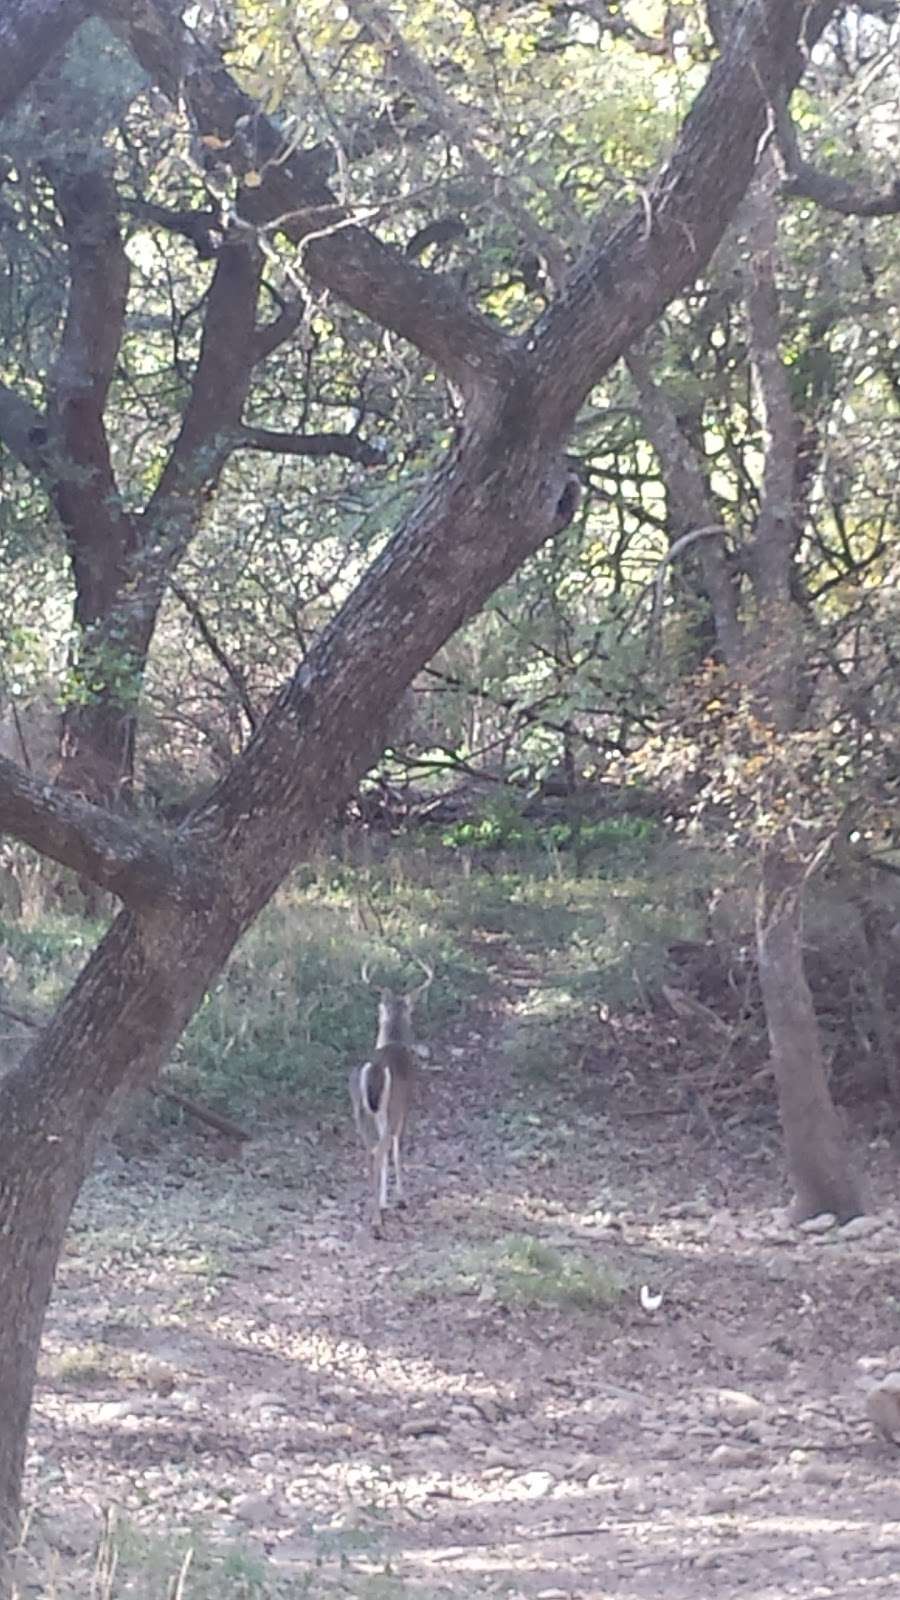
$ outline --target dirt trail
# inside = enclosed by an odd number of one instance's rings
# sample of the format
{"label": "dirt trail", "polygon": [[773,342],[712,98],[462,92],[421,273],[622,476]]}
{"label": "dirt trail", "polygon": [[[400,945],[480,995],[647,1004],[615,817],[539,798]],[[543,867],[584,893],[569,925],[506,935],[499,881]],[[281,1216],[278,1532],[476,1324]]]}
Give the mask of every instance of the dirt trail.
{"label": "dirt trail", "polygon": [[[348,1118],[265,1133],[237,1161],[205,1157],[183,1136],[150,1159],[108,1155],[82,1203],[53,1308],[29,1480],[39,1510],[31,1545],[37,1565],[55,1548],[61,1576],[82,1596],[100,1508],[116,1502],[131,1525],[164,1539],[188,1526],[263,1561],[261,1587],[196,1588],[197,1595],[510,1596],[541,1600],[688,1600],[736,1595],[762,1600],[900,1596],[900,1454],[870,1433],[861,1406],[865,1379],[900,1365],[900,1285],[896,1207],[878,1205],[881,1227],[856,1241],[788,1235],[771,1208],[780,1190],[776,1163],[687,1139],[678,1120],[629,1119],[613,1103],[600,1115],[602,1089],[528,1092],[502,1047],[515,971],[492,1009],[436,1046],[428,1100],[409,1151],[410,1211],[390,1215],[385,1240],[372,1241],[361,1224],[364,1184]],[[110,1592],[161,1598],[167,1593],[162,1558],[158,1585],[145,1578]],[[664,1297],[656,1312],[641,1308],[641,1285]],[[622,1288],[611,1307],[601,1302],[612,1273]]]}

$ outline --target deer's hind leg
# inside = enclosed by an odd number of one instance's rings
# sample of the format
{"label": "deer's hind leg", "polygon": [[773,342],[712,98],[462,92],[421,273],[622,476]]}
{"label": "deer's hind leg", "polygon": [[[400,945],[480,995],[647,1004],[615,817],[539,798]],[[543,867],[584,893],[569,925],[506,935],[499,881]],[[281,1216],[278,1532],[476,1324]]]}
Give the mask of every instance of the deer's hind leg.
{"label": "deer's hind leg", "polygon": [[401,1147],[406,1121],[405,1115],[395,1130],[392,1140],[392,1151],[396,1190],[397,1205],[399,1209],[405,1209],[407,1204],[404,1191],[401,1152]]}
{"label": "deer's hind leg", "polygon": [[372,1228],[376,1237],[380,1235],[383,1213],[387,1206],[388,1194],[388,1169],[390,1137],[386,1134],[378,1143],[372,1152],[373,1184]]}

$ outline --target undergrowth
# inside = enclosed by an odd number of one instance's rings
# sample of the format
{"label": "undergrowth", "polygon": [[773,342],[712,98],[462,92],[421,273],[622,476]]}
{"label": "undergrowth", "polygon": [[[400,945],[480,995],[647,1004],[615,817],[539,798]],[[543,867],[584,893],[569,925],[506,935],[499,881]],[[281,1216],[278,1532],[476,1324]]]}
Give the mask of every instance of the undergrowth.
{"label": "undergrowth", "polygon": [[[347,1067],[372,1046],[376,997],[361,981],[362,962],[369,961],[374,981],[402,987],[420,981],[422,959],[434,965],[437,978],[417,1010],[417,1037],[426,1045],[473,1006],[515,953],[531,961],[534,981],[515,1013],[508,1046],[526,1075],[555,1077],[567,1052],[566,1029],[603,1007],[639,1006],[658,986],[671,939],[695,934],[709,873],[701,855],[660,838],[657,827],[627,819],[582,827],[578,855],[559,848],[555,835],[524,836],[510,822],[499,829],[503,848],[475,854],[421,836],[386,842],[379,860],[370,845],[363,860],[338,847],[298,871],[246,935],[179,1042],[170,1068],[176,1087],[237,1114],[275,1113],[286,1105],[326,1108],[344,1097]],[[103,930],[33,899],[21,916],[0,925],[0,999],[21,997],[29,1011],[47,1011],[63,992]],[[158,1101],[153,1115],[175,1115]]]}
{"label": "undergrowth", "polygon": [[[310,1555],[305,1569],[288,1574],[278,1571],[262,1552],[239,1542],[212,1542],[195,1530],[157,1534],[113,1513],[108,1513],[89,1566],[74,1576],[70,1560],[63,1566],[41,1528],[32,1526],[24,1541],[26,1588],[14,1590],[13,1600],[40,1594],[40,1600],[124,1600],[304,1600],[337,1600],[338,1596],[354,1596],[358,1600],[405,1600],[412,1591],[394,1575],[377,1535],[361,1529],[345,1528],[310,1529],[308,1540]],[[432,1600],[427,1590],[416,1585],[415,1600]]]}

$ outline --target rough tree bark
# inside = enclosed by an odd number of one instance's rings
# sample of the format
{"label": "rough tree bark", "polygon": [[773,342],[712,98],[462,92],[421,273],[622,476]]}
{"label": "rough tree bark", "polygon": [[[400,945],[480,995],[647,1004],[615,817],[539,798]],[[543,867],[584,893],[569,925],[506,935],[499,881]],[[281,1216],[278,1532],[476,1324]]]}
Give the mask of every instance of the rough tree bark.
{"label": "rough tree bark", "polygon": [[0,14],[0,117],[4,117],[20,98],[46,64],[62,51],[89,11],[87,0],[23,0],[7,0]]}
{"label": "rough tree bark", "polygon": [[764,855],[757,911],[757,944],[758,964],[787,1158],[796,1193],[791,1213],[797,1222],[827,1211],[843,1222],[863,1212],[863,1191],[850,1169],[845,1132],[830,1095],[818,1023],[804,969],[802,904],[804,884],[802,863],[789,863],[782,850],[774,849]]}
{"label": "rough tree bark", "polygon": [[[781,323],[777,279],[778,244],[775,164],[768,156],[746,202],[745,229],[748,251],[746,296],[751,364],[763,438],[764,464],[753,548],[752,579],[757,615],[747,659],[751,688],[774,727],[786,734],[800,726],[806,702],[803,617],[792,591],[791,574],[803,517],[797,463],[801,432],[780,350]],[[789,839],[777,838],[763,851],[757,932],[757,953],[788,1165],[795,1188],[793,1214],[798,1221],[829,1210],[844,1220],[862,1210],[862,1190],[854,1177],[847,1139],[829,1092],[820,1033],[804,968],[802,933],[805,875],[793,862]]]}
{"label": "rough tree bark", "polygon": [[[753,0],[737,20],[730,40],[686,120],[671,159],[626,223],[588,250],[560,298],[522,341],[507,339],[442,282],[351,227],[310,242],[303,259],[316,280],[413,342],[458,384],[466,412],[455,446],[410,516],[280,694],[231,772],[169,838],[173,856],[161,895],[148,892],[142,827],[119,817],[129,870],[117,888],[126,906],[24,1061],[0,1083],[0,1293],[17,1315],[0,1347],[0,1538],[5,1549],[15,1540],[28,1418],[41,1330],[63,1234],[110,1098],[150,1081],[241,934],[306,850],[318,827],[377,757],[384,719],[419,669],[525,558],[568,522],[576,504],[563,447],[588,390],[706,263],[750,180],[772,88],[797,81],[803,60],[796,36],[812,26],[804,0]],[[221,66],[180,35],[169,8],[155,0],[125,0],[114,12],[131,23],[131,41],[166,92],[186,97],[200,133],[235,134],[234,159],[261,170],[258,150],[244,154],[234,125],[247,106]],[[62,818],[54,793],[39,786],[29,798],[33,829],[52,806],[56,857],[90,868],[91,812]],[[302,154],[270,169],[255,198],[280,205],[286,182],[294,205]],[[9,775],[0,768],[0,829],[22,833],[23,817],[11,804]],[[267,120],[252,107],[251,136],[269,139]],[[821,29],[833,8],[822,5],[814,22]]]}

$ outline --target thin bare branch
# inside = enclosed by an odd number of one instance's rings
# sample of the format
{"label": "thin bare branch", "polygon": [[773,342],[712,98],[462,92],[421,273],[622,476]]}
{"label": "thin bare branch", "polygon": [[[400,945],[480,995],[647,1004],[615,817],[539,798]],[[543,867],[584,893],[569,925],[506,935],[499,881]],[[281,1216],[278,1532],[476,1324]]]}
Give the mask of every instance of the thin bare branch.
{"label": "thin bare branch", "polygon": [[874,188],[861,189],[851,181],[822,172],[802,157],[795,127],[791,117],[786,96],[782,93],[774,99],[777,146],[782,179],[782,192],[790,196],[809,198],[824,209],[844,215],[871,217],[900,214],[900,176],[894,176],[881,191]]}
{"label": "thin bare branch", "polygon": [[672,544],[659,564],[653,582],[654,595],[650,623],[651,640],[654,648],[658,648],[664,598],[665,576],[671,564],[687,550],[700,540],[706,541],[714,537],[723,538],[728,530],[721,522],[695,528],[682,535]]}
{"label": "thin bare branch", "polygon": [[596,22],[601,33],[607,33],[628,43],[640,53],[662,56],[669,54],[671,48],[668,36],[668,12],[666,19],[666,29],[662,37],[652,36],[629,19],[620,4],[613,12],[603,0],[571,0],[571,3],[556,3],[552,9],[556,13],[586,16]]}
{"label": "thin bare branch", "polygon": [[255,731],[260,719],[251,697],[245,674],[240,666],[223,647],[212,630],[198,601],[176,582],[172,580],[170,587],[193,621],[198,633],[212,656],[222,668],[235,691],[251,731]]}
{"label": "thin bare branch", "polygon": [[837,0],[757,0],[740,10],[722,53],[688,114],[670,160],[647,189],[645,197],[611,235],[594,240],[568,281],[565,294],[553,303],[539,321],[529,346],[539,355],[543,376],[530,400],[549,418],[565,414],[569,422],[599,377],[655,321],[670,295],[691,282],[707,263],[721,235],[721,222],[735,215],[756,164],[773,93],[792,90],[804,68],[811,47],[837,9]]}
{"label": "thin bare branch", "polygon": [[245,426],[235,440],[236,447],[269,453],[318,458],[340,457],[370,468],[387,465],[388,456],[385,449],[368,443],[357,435],[334,432],[322,432],[310,434],[297,434],[258,427]]}
{"label": "thin bare branch", "polygon": [[385,8],[371,0],[349,0],[349,9],[354,18],[374,36],[382,48],[390,70],[423,108],[430,112],[449,140],[456,146],[492,204],[507,215],[522,239],[546,264],[549,275],[557,289],[561,289],[568,271],[568,261],[559,240],[542,227],[519,200],[496,166],[483,155],[473,135],[473,123],[479,116],[478,108],[462,108],[445,89],[429,64],[413,50]]}

